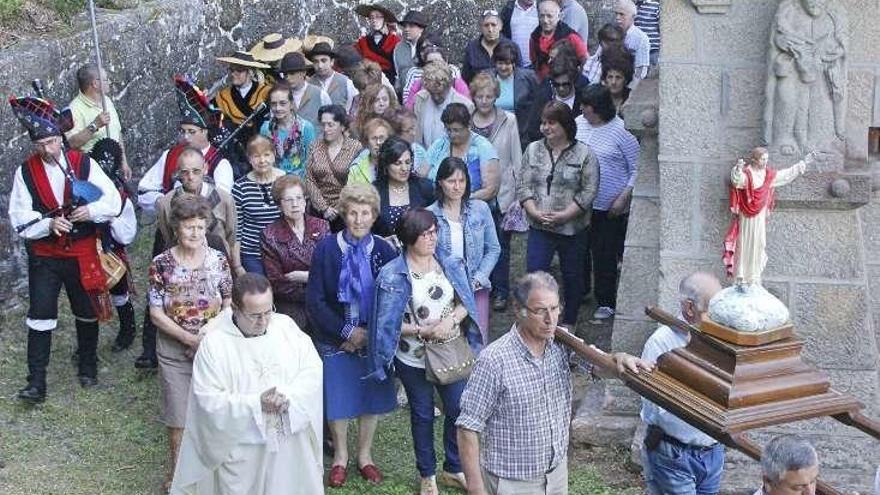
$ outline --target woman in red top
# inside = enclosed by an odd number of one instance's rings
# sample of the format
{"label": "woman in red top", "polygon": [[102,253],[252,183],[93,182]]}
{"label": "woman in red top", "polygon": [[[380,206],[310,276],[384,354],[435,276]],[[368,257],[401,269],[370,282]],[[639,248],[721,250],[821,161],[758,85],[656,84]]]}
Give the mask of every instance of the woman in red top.
{"label": "woman in red top", "polygon": [[401,39],[398,34],[388,27],[390,22],[394,24],[398,22],[393,12],[387,6],[377,3],[359,5],[354,9],[357,14],[368,19],[369,31],[358,39],[356,43],[357,50],[364,58],[378,63],[389,80],[393,85],[395,78],[395,72],[393,64],[393,53],[394,49]]}

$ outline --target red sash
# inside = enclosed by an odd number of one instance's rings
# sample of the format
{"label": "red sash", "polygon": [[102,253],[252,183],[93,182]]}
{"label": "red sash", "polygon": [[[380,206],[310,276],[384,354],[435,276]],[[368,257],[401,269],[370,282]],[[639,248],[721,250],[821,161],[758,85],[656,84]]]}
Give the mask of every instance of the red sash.
{"label": "red sash", "polygon": [[768,212],[774,208],[774,189],[772,185],[776,175],[776,170],[767,167],[763,184],[758,188],[754,187],[752,175],[750,168],[746,166],[743,171],[746,178],[746,184],[744,189],[738,189],[731,184],[729,191],[730,210],[734,214],[724,240],[722,260],[725,266],[728,277],[734,277],[734,266],[736,255],[736,247],[739,235],[739,216],[753,217],[766,208]]}
{"label": "red sash", "polygon": [[[97,253],[97,233],[77,239],[72,239],[67,235],[36,240],[30,246],[35,255],[54,258],[75,258],[78,263],[80,279],[84,289],[92,298],[98,318],[102,320],[109,318],[109,307],[104,311],[102,297],[106,295],[106,278]],[[50,211],[59,207],[41,159],[38,155],[33,155],[25,163],[30,172],[39,201]],[[71,150],[66,153],[68,163],[74,176],[79,178],[83,155],[77,151]],[[65,181],[64,202],[69,202],[71,193],[69,181]]]}

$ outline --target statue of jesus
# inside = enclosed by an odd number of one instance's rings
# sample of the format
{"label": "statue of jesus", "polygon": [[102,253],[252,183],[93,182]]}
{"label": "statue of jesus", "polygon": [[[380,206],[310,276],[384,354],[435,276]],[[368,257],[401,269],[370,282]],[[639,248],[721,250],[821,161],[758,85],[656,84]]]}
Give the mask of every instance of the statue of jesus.
{"label": "statue of jesus", "polygon": [[768,211],[773,208],[775,188],[789,183],[805,172],[807,165],[813,162],[815,157],[813,152],[807,154],[803,160],[788,168],[778,170],[768,167],[769,154],[765,147],[753,148],[748,164],[741,157],[731,171],[730,178],[730,208],[734,215],[724,241],[724,249],[723,260],[729,277],[733,278],[737,285],[750,284],[761,285],[761,274],[767,263],[766,246],[766,223]]}

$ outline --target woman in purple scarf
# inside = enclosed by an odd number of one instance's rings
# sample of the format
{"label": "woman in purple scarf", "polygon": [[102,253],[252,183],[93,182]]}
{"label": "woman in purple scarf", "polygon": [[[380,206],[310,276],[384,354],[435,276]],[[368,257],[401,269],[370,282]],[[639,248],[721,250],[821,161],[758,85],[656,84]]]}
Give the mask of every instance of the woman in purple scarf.
{"label": "woman in purple scarf", "polygon": [[375,294],[375,278],[380,268],[398,255],[392,246],[370,232],[379,212],[379,194],[373,186],[362,184],[351,184],[342,189],[339,200],[340,212],[346,228],[335,235],[325,237],[316,247],[313,255],[306,295],[307,309],[312,326],[314,342],[324,362],[324,412],[329,424],[335,453],[327,485],[333,487],[343,486],[347,478],[348,450],[346,440],[349,420],[357,417],[359,426],[357,464],[362,478],[375,483],[381,482],[383,476],[371,459],[371,449],[379,415],[392,411],[396,406],[396,395],[392,380],[377,381],[361,379],[368,373],[366,328],[372,314]]}

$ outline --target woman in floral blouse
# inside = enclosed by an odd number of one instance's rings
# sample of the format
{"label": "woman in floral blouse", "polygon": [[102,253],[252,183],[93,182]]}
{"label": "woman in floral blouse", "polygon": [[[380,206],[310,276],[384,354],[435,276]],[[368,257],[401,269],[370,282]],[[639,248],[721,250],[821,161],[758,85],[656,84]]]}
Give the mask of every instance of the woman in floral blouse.
{"label": "woman in floral blouse", "polygon": [[305,333],[310,334],[305,305],[305,290],[308,279],[312,256],[317,243],[331,231],[327,220],[305,214],[306,202],[302,182],[298,177],[290,175],[279,178],[272,186],[272,195],[275,201],[281,207],[282,217],[266,227],[262,234],[261,245],[263,262],[267,277],[271,283],[277,311],[290,316]]}
{"label": "woman in floral blouse", "polygon": [[168,429],[170,455],[169,469],[165,483],[170,486],[184,427],[192,369],[192,361],[202,337],[200,330],[205,323],[231,303],[232,278],[228,261],[222,253],[207,246],[206,237],[207,226],[212,219],[211,206],[205,198],[184,192],[172,201],[171,223],[179,243],[154,258],[150,266],[149,312],[152,320],[158,328],[157,353],[163,402],[161,420]]}

